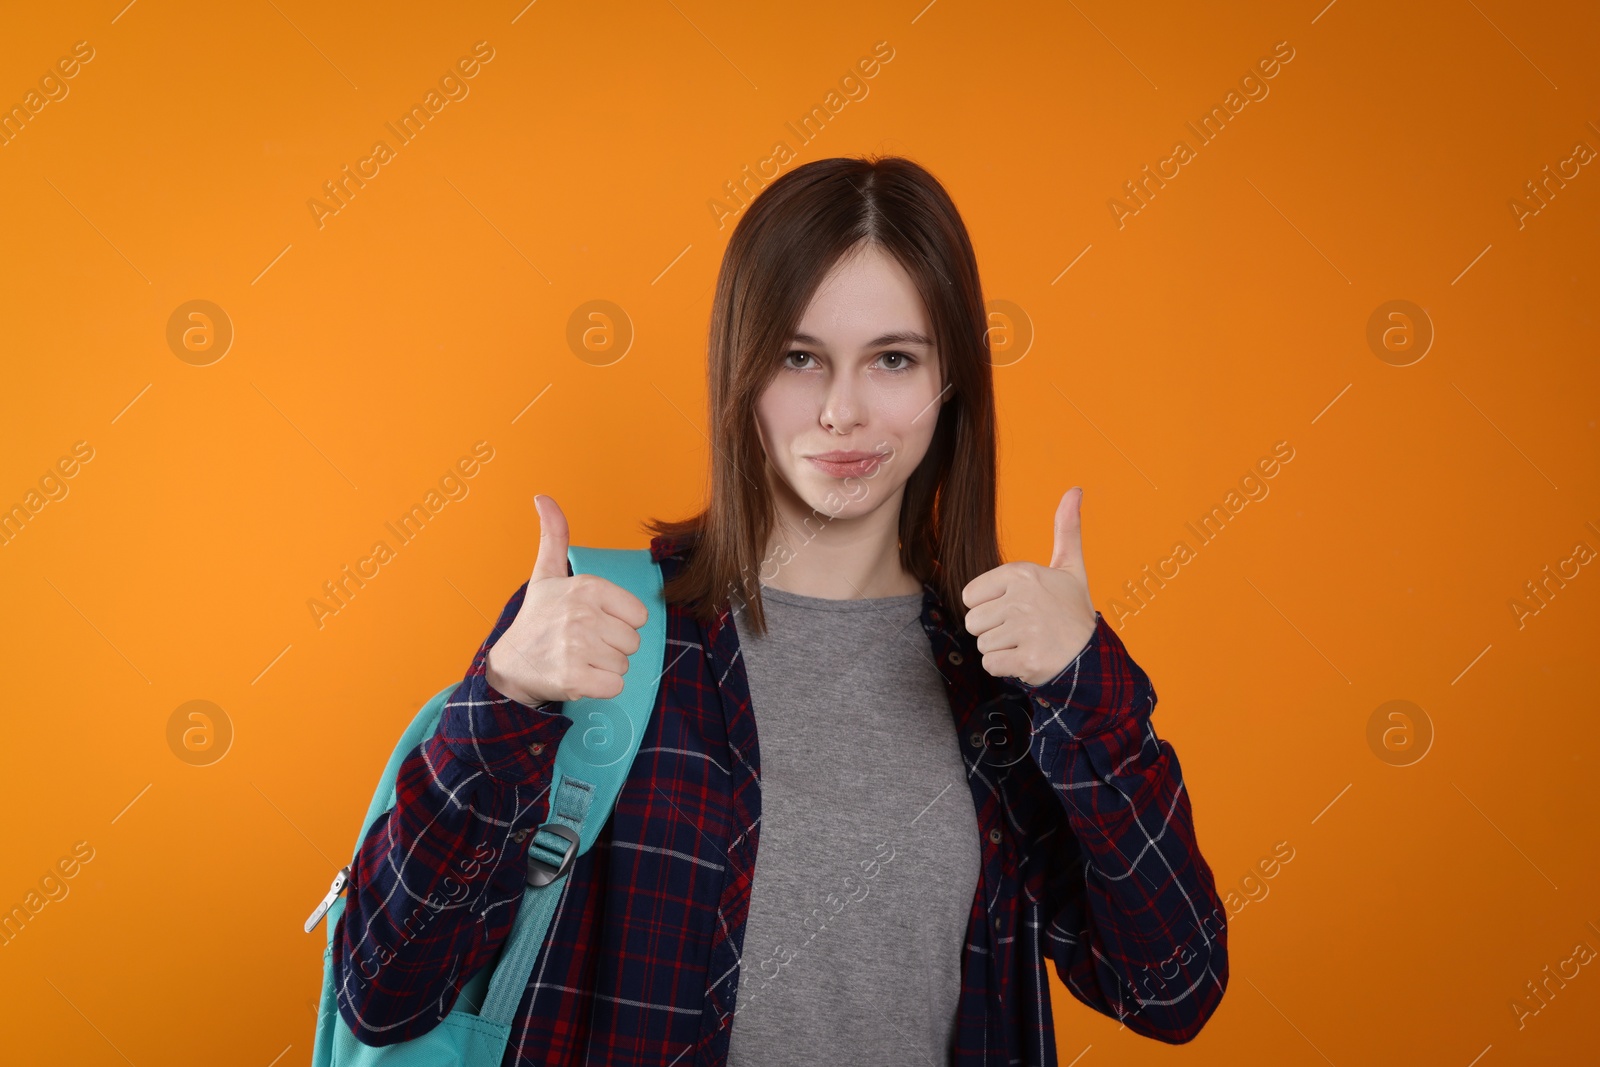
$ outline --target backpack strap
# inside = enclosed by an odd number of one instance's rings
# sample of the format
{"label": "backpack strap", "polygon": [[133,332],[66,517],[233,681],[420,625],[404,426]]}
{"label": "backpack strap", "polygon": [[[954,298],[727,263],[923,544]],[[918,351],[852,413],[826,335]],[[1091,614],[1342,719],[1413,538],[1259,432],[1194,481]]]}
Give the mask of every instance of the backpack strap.
{"label": "backpack strap", "polygon": [[[550,792],[550,818],[529,842],[528,885],[508,940],[495,963],[472,977],[460,996],[472,1008],[482,999],[481,1014],[509,1024],[530,976],[572,863],[592,845],[615,805],[654,707],[665,662],[666,609],[661,572],[648,549],[622,550],[568,546],[573,574],[591,574],[606,578],[639,597],[649,613],[620,696],[608,700],[582,699],[563,703],[563,713],[575,720],[559,746]],[[397,773],[406,758],[437,731],[445,706],[461,683],[451,683],[432,696],[417,712],[392,751],[368,807],[356,843],[356,855],[376,821],[395,806]],[[351,868],[345,867],[335,879],[331,891],[304,926],[309,933],[326,914],[329,952],[345,902],[342,896]]]}
{"label": "backpack strap", "polygon": [[637,596],[649,611],[637,651],[630,656],[622,693],[611,699],[584,698],[563,703],[563,713],[573,720],[558,749],[550,790],[549,818],[529,841],[527,885],[507,943],[495,968],[479,1014],[488,1021],[512,1025],[574,860],[591,847],[614,808],[652,714],[665,665],[666,625],[662,574],[648,549],[623,550],[568,546],[573,574],[591,574],[607,579]]}

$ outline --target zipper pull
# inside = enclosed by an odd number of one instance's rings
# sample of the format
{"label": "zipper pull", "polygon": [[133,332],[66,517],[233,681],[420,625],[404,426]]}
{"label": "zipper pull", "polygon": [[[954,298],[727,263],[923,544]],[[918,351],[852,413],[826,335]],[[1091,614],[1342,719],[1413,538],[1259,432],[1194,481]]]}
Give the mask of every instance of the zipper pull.
{"label": "zipper pull", "polygon": [[337,898],[342,894],[349,882],[350,874],[350,869],[348,866],[341,869],[334,878],[328,892],[305,922],[304,931],[309,934],[322,920]]}

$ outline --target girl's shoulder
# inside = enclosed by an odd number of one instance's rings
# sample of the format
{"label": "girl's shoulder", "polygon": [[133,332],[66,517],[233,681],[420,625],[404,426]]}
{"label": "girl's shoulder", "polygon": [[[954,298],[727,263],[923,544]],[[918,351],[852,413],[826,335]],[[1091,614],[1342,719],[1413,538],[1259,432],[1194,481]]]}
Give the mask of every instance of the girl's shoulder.
{"label": "girl's shoulder", "polygon": [[[650,548],[652,560],[660,566],[663,580],[670,583],[679,576],[692,557],[695,541],[693,535],[675,535],[659,534],[651,537]],[[669,619],[692,614],[685,603],[670,601],[667,606]]]}
{"label": "girl's shoulder", "polygon": [[[709,644],[718,641],[724,626],[731,624],[735,594],[731,592],[717,599],[715,606],[708,612],[700,610],[696,593],[680,587],[675,598],[667,602],[668,627],[685,627],[685,634],[697,634],[694,640]],[[670,583],[681,575],[692,559],[698,538],[694,533],[681,534],[657,534],[651,538],[650,547],[652,558],[661,568],[663,580]]]}
{"label": "girl's shoulder", "polygon": [[673,536],[663,535],[656,535],[651,538],[650,549],[653,560],[659,564],[669,561],[681,566],[687,560],[694,546],[694,538],[686,535]]}

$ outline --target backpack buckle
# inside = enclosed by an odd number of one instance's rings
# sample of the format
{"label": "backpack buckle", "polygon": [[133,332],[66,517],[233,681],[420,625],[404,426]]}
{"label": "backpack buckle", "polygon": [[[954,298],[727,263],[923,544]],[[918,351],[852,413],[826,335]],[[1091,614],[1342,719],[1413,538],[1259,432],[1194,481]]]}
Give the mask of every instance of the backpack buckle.
{"label": "backpack buckle", "polygon": [[538,840],[536,835],[547,831],[568,840],[568,845],[558,867],[553,867],[535,855],[531,843],[527,860],[527,883],[537,888],[547,885],[565,875],[570,869],[575,859],[579,845],[578,835],[566,825],[555,822],[548,822],[537,829],[534,840]]}

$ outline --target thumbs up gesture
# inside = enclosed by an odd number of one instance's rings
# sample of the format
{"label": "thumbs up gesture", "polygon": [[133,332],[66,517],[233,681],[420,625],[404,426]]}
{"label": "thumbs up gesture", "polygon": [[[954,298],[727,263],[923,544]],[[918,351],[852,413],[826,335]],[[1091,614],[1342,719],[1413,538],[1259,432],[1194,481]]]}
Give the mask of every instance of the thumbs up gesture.
{"label": "thumbs up gesture", "polygon": [[492,687],[513,700],[530,706],[549,701],[616,697],[622,690],[629,656],[640,648],[639,630],[649,617],[644,603],[622,587],[594,575],[568,575],[569,532],[565,516],[552,497],[537,496],[534,503],[540,518],[540,539],[536,560],[517,616],[487,653],[486,676]]}
{"label": "thumbs up gesture", "polygon": [[976,637],[984,668],[992,676],[1017,678],[1028,685],[1041,685],[1054,679],[1087,645],[1096,627],[1096,614],[1088,589],[1082,552],[1080,510],[1082,489],[1075,487],[1062,496],[1055,517],[1054,550],[1048,568],[1029,562],[1009,562],[976,577],[962,590],[962,599],[968,610],[964,626]]}

